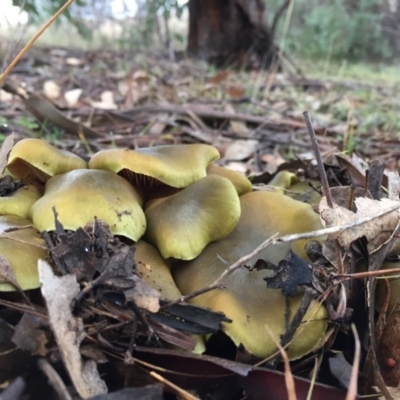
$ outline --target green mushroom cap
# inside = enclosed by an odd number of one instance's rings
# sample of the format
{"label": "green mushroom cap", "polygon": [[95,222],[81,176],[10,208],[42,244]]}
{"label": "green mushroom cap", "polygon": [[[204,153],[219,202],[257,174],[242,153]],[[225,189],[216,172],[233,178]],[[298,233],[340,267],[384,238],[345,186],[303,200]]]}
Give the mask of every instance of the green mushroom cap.
{"label": "green mushroom cap", "polygon": [[148,188],[152,188],[161,185],[167,185],[176,188],[183,188],[197,180],[206,176],[206,169],[209,164],[219,158],[219,152],[214,147],[203,144],[190,144],[186,145],[169,145],[135,149],[137,150],[121,149],[112,149],[100,151],[93,156],[89,162],[89,168],[107,170],[121,175],[131,182],[135,187]]}
{"label": "green mushroom cap", "polygon": [[221,239],[229,234],[235,228],[240,216],[240,201],[234,185],[227,179],[219,176],[210,175],[195,182],[183,190],[171,196],[150,201],[146,204],[145,213],[148,226],[144,238],[157,247],[164,258],[174,258],[189,260],[197,257],[209,243]]}
{"label": "green mushroom cap", "polygon": [[[0,254],[10,265],[16,281],[22,290],[36,289],[40,286],[37,263],[39,259],[46,259],[48,255],[47,246],[36,229],[32,226],[32,222],[27,219],[15,216],[4,215],[0,217]],[[11,283],[0,283],[0,291],[7,292],[17,290]]]}
{"label": "green mushroom cap", "polygon": [[65,229],[75,230],[93,221],[95,217],[107,223],[112,234],[124,236],[135,241],[139,240],[146,228],[146,221],[142,207],[142,199],[135,189],[123,178],[113,173],[107,171],[83,169],[85,170],[76,170],[51,178],[46,184],[44,196],[33,205],[29,213],[35,226],[41,231],[50,231],[55,229],[54,207],[58,214],[58,219],[63,225]]}
{"label": "green mushroom cap", "polygon": [[43,183],[47,181],[50,177],[68,172],[75,169],[82,169],[87,168],[87,163],[80,157],[68,151],[59,149],[40,139],[29,138],[22,140],[15,144],[9,155],[7,167],[8,171],[15,177],[20,178],[33,178],[38,180]]}

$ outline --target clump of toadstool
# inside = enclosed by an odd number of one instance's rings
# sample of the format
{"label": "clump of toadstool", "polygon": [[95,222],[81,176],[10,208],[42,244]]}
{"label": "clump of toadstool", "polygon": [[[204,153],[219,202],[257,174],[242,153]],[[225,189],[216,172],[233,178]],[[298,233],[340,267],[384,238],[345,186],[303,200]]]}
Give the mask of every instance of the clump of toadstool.
{"label": "clump of toadstool", "polygon": [[[252,192],[251,182],[240,174],[212,164],[220,155],[214,147],[200,144],[192,145],[162,146],[135,150],[121,149],[104,150],[94,155],[87,166],[79,157],[51,148],[47,144],[20,141],[10,153],[8,168],[15,177],[33,178],[46,183],[44,195],[33,204],[29,212],[35,226],[41,231],[55,230],[54,209],[65,229],[75,230],[96,218],[107,222],[113,234],[124,236],[138,243],[135,258],[138,262],[138,268],[143,278],[160,292],[165,300],[174,300],[208,285],[221,275],[227,266],[252,251],[262,242],[277,232],[281,235],[317,230],[322,227],[319,218],[310,205],[292,199],[279,190],[271,192]],[[302,297],[301,291],[288,301],[278,289],[267,288],[263,279],[267,273],[263,271],[251,271],[242,267],[226,278],[225,289],[212,291],[194,298],[193,304],[224,312],[234,322],[224,325],[225,331],[237,345],[242,344],[249,352],[261,357],[268,357],[275,349],[275,343],[269,336],[266,325],[277,338],[285,332],[285,316],[287,303],[292,317],[298,308]],[[294,359],[310,352],[326,331],[326,308],[315,301],[310,307],[287,350],[290,358]],[[257,257],[276,264],[284,258],[289,249],[306,259],[305,240],[298,240],[291,244],[283,243],[264,250]],[[296,182],[294,175],[280,174],[273,183],[290,190]],[[173,278],[165,259],[174,260]],[[143,236],[157,248],[143,241],[137,241]],[[35,155],[29,150],[34,144],[38,150]],[[146,194],[146,203],[139,191]],[[144,202],[145,212],[141,209]],[[248,263],[254,264],[255,258]]]}

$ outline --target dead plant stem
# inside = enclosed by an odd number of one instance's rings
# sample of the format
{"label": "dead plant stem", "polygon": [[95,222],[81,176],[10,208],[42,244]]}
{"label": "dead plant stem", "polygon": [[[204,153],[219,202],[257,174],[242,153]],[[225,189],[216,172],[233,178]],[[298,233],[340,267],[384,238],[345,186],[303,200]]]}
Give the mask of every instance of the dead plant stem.
{"label": "dead plant stem", "polygon": [[361,347],[360,340],[358,335],[357,330],[354,324],[351,324],[351,328],[353,333],[355,346],[355,351],[354,358],[349,386],[348,391],[346,396],[346,400],[355,400],[357,397],[357,389],[359,368],[361,351]]}
{"label": "dead plant stem", "polygon": [[18,62],[32,46],[34,43],[53,22],[75,1],[73,0],[68,0],[64,5],[64,6],[59,9],[39,30],[28,42],[18,54],[6,69],[3,74],[0,74],[0,86],[4,81],[5,79]]}

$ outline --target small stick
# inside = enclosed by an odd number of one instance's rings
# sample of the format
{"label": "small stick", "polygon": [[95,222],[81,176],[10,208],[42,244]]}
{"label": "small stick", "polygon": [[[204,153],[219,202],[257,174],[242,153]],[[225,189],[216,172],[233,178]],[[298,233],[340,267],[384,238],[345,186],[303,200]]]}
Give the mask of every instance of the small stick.
{"label": "small stick", "polygon": [[297,399],[294,380],[290,365],[290,362],[287,353],[275,336],[267,324],[265,327],[270,337],[277,347],[279,351],[281,357],[284,363],[284,373],[286,388],[288,396],[288,400],[295,400]]}
{"label": "small stick", "polygon": [[355,325],[351,323],[351,328],[353,333],[355,346],[355,351],[353,364],[351,373],[351,377],[349,386],[348,391],[346,396],[346,400],[355,400],[357,397],[357,390],[358,376],[360,360],[361,348],[359,337]]}
{"label": "small stick", "polygon": [[0,85],[2,84],[7,76],[15,66],[18,62],[32,46],[34,43],[42,34],[61,14],[72,4],[74,0],[68,0],[64,5],[64,6],[59,9],[39,30],[28,42],[6,69],[3,74],[0,74]]}
{"label": "small stick", "polygon": [[323,163],[322,157],[319,148],[316,136],[309,113],[306,110],[303,114],[307,127],[310,137],[313,148],[314,153],[317,163],[320,177],[323,189],[324,195],[326,196],[327,204],[330,208],[333,208],[333,202],[329,186],[327,177]]}
{"label": "small stick", "polygon": [[[392,268],[390,269],[371,271],[362,272],[350,274],[340,274],[334,275],[333,280],[335,284],[338,284],[343,282],[347,280],[358,279],[362,279],[372,277],[385,277],[390,274],[397,273],[400,275],[400,268]],[[393,278],[393,276],[390,277]]]}
{"label": "small stick", "polygon": [[[323,163],[322,157],[319,148],[316,136],[309,113],[306,110],[303,114],[311,140],[315,157],[317,162],[320,177],[323,189],[324,194],[326,198],[327,204],[330,208],[333,208],[333,202],[325,169]],[[344,267],[341,252],[340,246],[338,240],[334,241],[335,250],[339,273],[344,273]]]}
{"label": "small stick", "polygon": [[73,400],[67,389],[63,381],[59,375],[50,363],[44,358],[40,358],[37,363],[37,365],[47,378],[51,386],[57,394],[60,400]]}
{"label": "small stick", "polygon": [[159,374],[151,370],[150,375],[153,377],[163,384],[171,389],[180,397],[185,400],[200,400],[187,391],[176,385]]}

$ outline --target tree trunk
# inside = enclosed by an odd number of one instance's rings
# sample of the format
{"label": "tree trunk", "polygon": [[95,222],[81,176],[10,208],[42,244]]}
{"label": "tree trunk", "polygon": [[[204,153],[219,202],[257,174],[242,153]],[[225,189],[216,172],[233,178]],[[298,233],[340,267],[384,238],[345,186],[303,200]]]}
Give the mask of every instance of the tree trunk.
{"label": "tree trunk", "polygon": [[271,64],[276,54],[276,49],[274,45],[272,36],[267,26],[265,9],[263,0],[189,0],[189,29],[188,54],[206,60],[219,66],[226,66],[233,63],[239,66],[258,66],[253,63],[267,67]]}
{"label": "tree trunk", "polygon": [[382,22],[384,36],[388,39],[390,47],[393,53],[393,58],[399,57],[400,53],[400,3],[396,0],[386,0],[381,3],[381,10],[385,16]]}

